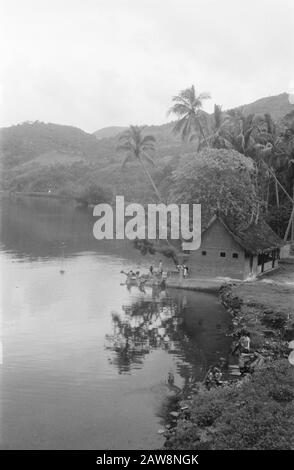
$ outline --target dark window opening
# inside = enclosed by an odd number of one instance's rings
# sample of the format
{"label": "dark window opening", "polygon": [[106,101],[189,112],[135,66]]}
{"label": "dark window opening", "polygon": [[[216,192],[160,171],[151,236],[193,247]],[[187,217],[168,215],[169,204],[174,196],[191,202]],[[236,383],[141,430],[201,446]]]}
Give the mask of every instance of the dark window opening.
{"label": "dark window opening", "polygon": [[234,258],[238,258],[238,253],[233,253],[232,257]]}
{"label": "dark window opening", "polygon": [[258,265],[262,265],[266,263],[271,262],[275,260],[275,251],[270,251],[272,252],[261,253],[263,254],[258,255]]}
{"label": "dark window opening", "polygon": [[226,253],[224,252],[220,252],[220,257],[226,257]]}
{"label": "dark window opening", "polygon": [[202,251],[202,255],[204,256],[208,253],[205,251],[206,250]]}

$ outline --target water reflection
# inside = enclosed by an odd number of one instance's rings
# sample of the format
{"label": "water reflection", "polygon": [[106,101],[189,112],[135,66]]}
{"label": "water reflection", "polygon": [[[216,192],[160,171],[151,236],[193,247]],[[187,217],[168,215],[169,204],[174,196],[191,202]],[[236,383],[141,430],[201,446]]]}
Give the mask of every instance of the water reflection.
{"label": "water reflection", "polygon": [[[216,298],[207,294],[164,291],[153,288],[150,293],[146,293],[140,299],[122,306],[122,313],[112,312],[112,333],[106,335],[106,349],[112,353],[110,361],[118,370],[119,374],[129,373],[134,368],[141,368],[146,356],[156,349],[161,349],[174,356],[176,360],[173,372],[179,374],[185,384],[193,380],[204,378],[207,368],[211,365],[210,361],[217,361],[221,350],[225,356],[228,352],[227,346],[229,342],[226,336],[229,326],[222,308],[217,302]],[[202,341],[208,334],[210,341],[210,347]],[[195,300],[197,296],[199,309],[195,308]],[[208,314],[213,311],[213,317]],[[201,306],[206,308],[201,311]]]}
{"label": "water reflection", "polygon": [[112,362],[118,369],[119,373],[125,373],[130,371],[132,366],[142,364],[144,359],[145,355],[150,353],[153,349],[160,348],[170,351],[175,349],[175,341],[177,334],[177,326],[182,320],[176,316],[176,310],[171,299],[165,298],[160,299],[140,300],[130,305],[126,305],[122,306],[123,314],[112,313],[113,333],[106,336],[108,343],[107,348],[116,352]]}

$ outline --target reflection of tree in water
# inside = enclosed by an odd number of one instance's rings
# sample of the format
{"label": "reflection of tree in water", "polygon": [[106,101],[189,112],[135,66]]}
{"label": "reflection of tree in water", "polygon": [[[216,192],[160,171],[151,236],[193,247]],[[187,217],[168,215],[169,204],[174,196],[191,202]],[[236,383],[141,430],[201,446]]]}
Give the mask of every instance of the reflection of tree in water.
{"label": "reflection of tree in water", "polygon": [[183,319],[181,308],[171,299],[166,297],[160,298],[156,298],[139,300],[129,305],[122,307],[123,313],[120,315],[116,313],[112,313],[113,333],[106,336],[107,342],[107,349],[111,350],[115,353],[111,362],[117,366],[119,373],[125,373],[130,371],[134,367],[140,367],[144,360],[144,357],[154,349],[161,348],[178,357],[180,356],[182,360],[177,363],[177,369],[181,376],[187,380],[191,375],[191,362],[195,359],[195,355],[199,357],[199,350],[197,350],[197,346],[192,344],[183,327]]}

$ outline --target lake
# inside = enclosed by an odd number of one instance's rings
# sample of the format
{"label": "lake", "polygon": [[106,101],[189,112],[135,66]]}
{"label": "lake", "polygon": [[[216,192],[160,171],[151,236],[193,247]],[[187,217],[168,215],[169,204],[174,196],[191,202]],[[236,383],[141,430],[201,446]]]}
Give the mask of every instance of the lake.
{"label": "lake", "polygon": [[[143,272],[152,264],[156,267],[159,258],[141,255],[129,241],[96,241],[92,233],[94,219],[91,212],[75,207],[72,203],[31,198],[1,197],[0,257],[1,263],[1,323],[2,363],[0,367],[1,388],[0,405],[1,419],[0,440],[2,449],[155,449],[161,447],[165,439],[156,432],[162,425],[161,409],[170,393],[166,378],[171,371],[178,387],[203,378],[208,367],[217,361],[220,356],[228,357],[231,341],[226,334],[230,327],[230,317],[213,294],[171,289],[164,291],[148,288],[143,293],[135,287],[127,290],[121,270],[138,269]],[[169,268],[168,262],[164,259],[164,269]]]}

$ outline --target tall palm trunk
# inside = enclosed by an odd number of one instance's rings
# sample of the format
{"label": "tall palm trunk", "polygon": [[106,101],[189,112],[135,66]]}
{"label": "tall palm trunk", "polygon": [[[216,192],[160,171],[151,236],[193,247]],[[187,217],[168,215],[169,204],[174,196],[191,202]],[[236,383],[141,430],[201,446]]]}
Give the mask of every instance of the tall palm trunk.
{"label": "tall palm trunk", "polygon": [[268,213],[269,200],[270,188],[270,175],[268,178],[266,189],[266,213]]}
{"label": "tall palm trunk", "polygon": [[[159,202],[162,202],[162,197],[153,179],[144,162],[140,156],[138,157],[143,169],[153,188],[158,198]],[[172,247],[172,245],[168,239],[167,237],[166,242],[169,247]],[[177,265],[179,263],[174,260],[175,265]],[[158,242],[159,244],[159,239]]]}
{"label": "tall palm trunk", "polygon": [[293,205],[292,210],[288,223],[284,237],[284,241],[287,241],[290,230],[291,228],[291,243],[293,246],[294,240],[294,182],[293,180],[293,184],[292,201]]}
{"label": "tall palm trunk", "polygon": [[162,202],[162,198],[158,189],[156,186],[154,181],[143,160],[139,155],[139,160],[142,167],[153,188],[158,198],[159,202]]}
{"label": "tall palm trunk", "polygon": [[[292,223],[291,238],[291,242],[293,248],[294,238],[294,205],[293,203],[292,218]],[[293,182],[293,187],[292,198],[294,202],[294,180]]]}
{"label": "tall palm trunk", "polygon": [[276,199],[277,207],[278,209],[280,205],[279,202],[279,197],[278,186],[276,178],[275,180],[275,189]]}
{"label": "tall palm trunk", "polygon": [[210,146],[205,135],[202,125],[199,119],[198,118],[198,123],[200,131],[201,134],[204,140],[207,147],[209,147]]}

